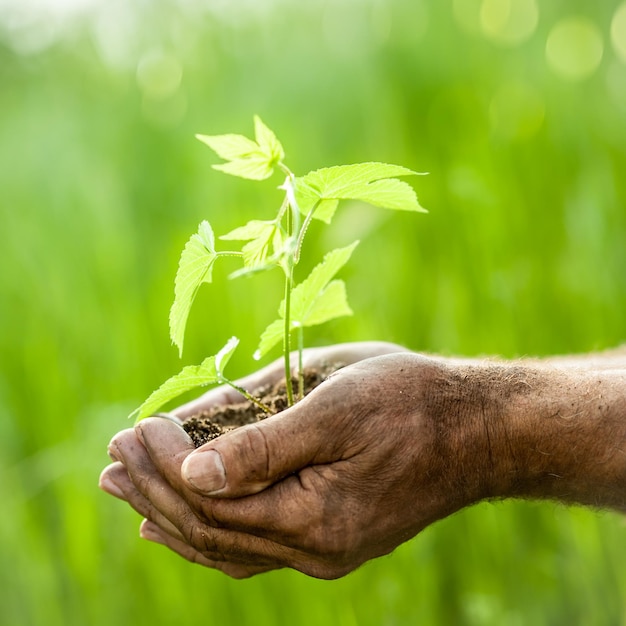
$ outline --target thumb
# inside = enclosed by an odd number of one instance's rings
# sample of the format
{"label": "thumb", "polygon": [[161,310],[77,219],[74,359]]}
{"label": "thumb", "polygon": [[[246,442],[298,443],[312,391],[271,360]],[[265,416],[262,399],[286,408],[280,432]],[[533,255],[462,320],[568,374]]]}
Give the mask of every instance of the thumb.
{"label": "thumb", "polygon": [[187,456],[181,468],[182,478],[192,490],[199,494],[228,498],[239,497],[259,492],[268,486],[314,462],[330,462],[321,457],[327,442],[319,419],[309,419],[311,412],[305,399],[293,407],[259,422],[235,429],[202,446]]}

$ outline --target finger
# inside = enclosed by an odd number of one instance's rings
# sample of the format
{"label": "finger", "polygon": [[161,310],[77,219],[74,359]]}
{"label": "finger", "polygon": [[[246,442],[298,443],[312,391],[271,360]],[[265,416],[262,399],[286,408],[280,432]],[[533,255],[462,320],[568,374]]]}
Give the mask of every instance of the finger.
{"label": "finger", "polygon": [[367,342],[352,342],[337,344],[326,347],[309,349],[304,351],[304,367],[314,367],[345,366],[370,358],[387,354],[401,352],[408,352],[408,349],[400,345],[387,342],[375,341]]}
{"label": "finger", "polygon": [[293,407],[260,422],[244,426],[224,434],[187,455],[182,465],[181,472],[186,485],[196,493],[218,497],[240,497],[258,492],[288,475],[313,463],[326,463],[334,460],[337,439],[325,426],[334,422],[328,420],[333,402],[331,397],[318,406],[312,400],[324,384]]}
{"label": "finger", "polygon": [[[113,455],[121,460],[108,467],[107,476],[122,493],[124,497],[137,512],[153,522],[168,536],[187,544],[210,560],[216,562],[228,561],[233,566],[237,564],[247,566],[245,570],[234,569],[232,575],[243,575],[252,565],[260,570],[274,569],[287,566],[305,571],[309,565],[309,558],[298,550],[289,548],[277,542],[254,536],[247,533],[212,528],[201,519],[196,514],[154,467],[146,449],[132,430],[127,430],[115,437],[111,444]],[[244,506],[236,513],[243,526],[247,524],[246,520],[251,519],[254,524],[260,524],[266,517],[275,515],[278,510],[273,501],[269,507],[260,507],[260,511],[265,511],[265,515],[251,515],[250,507]],[[170,421],[153,418],[143,421],[142,425],[162,426],[162,430],[170,435],[182,433],[182,447],[188,446],[189,440],[182,429]],[[269,519],[267,526],[271,530],[272,524]],[[224,500],[222,504],[235,504]],[[199,497],[195,494],[190,494],[194,499]]]}
{"label": "finger", "polygon": [[113,480],[113,475],[115,474],[117,466],[121,466],[121,463],[117,462],[104,468],[99,477],[99,488],[109,494],[122,500],[126,500],[123,492]]}
{"label": "finger", "polygon": [[[154,418],[148,418],[137,425],[136,429],[153,463],[163,477],[191,507],[202,520],[215,527],[235,530],[272,540],[283,545],[296,546],[307,531],[307,526],[317,513],[317,495],[322,489],[317,471],[302,472],[296,477],[289,477],[275,486],[252,497],[233,500],[222,498],[206,498],[189,489],[181,474],[181,468],[188,455],[195,449],[184,431],[173,423]],[[162,510],[169,504],[162,501],[161,492],[155,490],[154,504]],[[302,510],[311,511],[302,524],[298,523]]]}
{"label": "finger", "polygon": [[135,427],[136,436],[143,445],[156,469],[178,493],[188,500],[198,500],[197,494],[189,489],[188,485],[183,480],[181,474],[181,467],[186,457],[196,449],[191,439],[182,428],[170,421],[152,417],[140,421]]}
{"label": "finger", "polygon": [[213,561],[197,550],[188,544],[164,532],[148,520],[144,520],[141,525],[140,530],[140,536],[147,540],[164,545],[190,562],[199,564],[203,566],[219,570],[231,577],[237,579],[249,578],[254,575],[281,568],[278,565],[274,566],[267,565],[261,566],[236,564],[223,561]]}
{"label": "finger", "polygon": [[139,492],[130,478],[124,466],[120,462],[113,465],[109,466],[108,479],[112,482],[122,495],[119,497],[129,503],[132,508],[142,516],[148,518],[166,532],[177,537],[182,538],[181,534],[175,526],[148,500]]}
{"label": "finger", "polygon": [[[114,440],[115,452],[121,459],[133,487],[123,482],[123,475],[115,481],[133,507],[145,517],[156,522],[163,528],[167,524],[161,520],[166,519],[177,529],[170,534],[179,537],[212,560],[225,560],[237,563],[263,565],[284,565],[301,559],[297,552],[276,542],[234,530],[211,527],[217,522],[207,516],[197,516],[198,503],[195,510],[180,496],[167,481],[155,468],[146,450],[136,437],[125,435]],[[161,425],[166,429],[174,428],[180,430],[178,426],[167,421],[154,418],[145,421],[154,425]],[[190,494],[198,501],[197,494]],[[134,491],[140,492],[140,498]]]}
{"label": "finger", "polygon": [[[324,531],[324,508],[315,497],[318,492],[325,492],[306,477],[317,473],[317,468],[309,468],[275,486],[271,489],[247,498],[235,500],[223,500],[204,499],[213,506],[231,508],[230,515],[244,525],[260,523],[258,533],[274,534],[276,540],[229,528],[215,527],[217,520],[201,519],[190,506],[154,468],[151,461],[143,457],[137,450],[143,450],[143,456],[148,457],[147,449],[130,437],[126,437],[118,443],[117,451],[134,485],[144,498],[138,500],[122,485],[125,494],[140,510],[146,500],[150,506],[147,514],[156,520],[155,511],[173,524],[178,532],[168,533],[199,552],[212,561],[265,568],[290,567],[312,576],[327,578],[349,572],[343,564],[334,564],[337,555],[324,549],[320,550],[320,531]],[[297,493],[306,494],[311,500],[288,497]],[[322,467],[321,471],[334,471],[329,467]],[[309,512],[304,517],[302,510]]]}

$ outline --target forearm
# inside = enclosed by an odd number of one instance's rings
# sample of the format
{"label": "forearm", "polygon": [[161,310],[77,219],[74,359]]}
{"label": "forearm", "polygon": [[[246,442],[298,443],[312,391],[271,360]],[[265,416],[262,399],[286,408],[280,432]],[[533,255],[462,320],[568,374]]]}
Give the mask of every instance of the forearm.
{"label": "forearm", "polygon": [[486,414],[482,414],[482,427],[489,442],[493,469],[492,496],[542,498],[622,510],[626,510],[626,369],[559,368],[516,366],[496,366],[493,385],[485,391]]}

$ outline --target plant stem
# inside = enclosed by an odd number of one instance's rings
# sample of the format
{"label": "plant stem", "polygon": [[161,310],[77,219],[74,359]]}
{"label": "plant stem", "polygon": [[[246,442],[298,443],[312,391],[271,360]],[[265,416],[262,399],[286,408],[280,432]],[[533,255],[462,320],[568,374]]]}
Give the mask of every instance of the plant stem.
{"label": "plant stem", "polygon": [[297,330],[298,344],[298,398],[299,400],[303,399],[304,395],[304,379],[303,356],[304,334],[304,330],[302,326],[299,326]]}
{"label": "plant stem", "polygon": [[315,211],[319,205],[320,201],[319,199],[310,210],[307,214],[301,229],[298,235],[294,257],[294,261],[296,265],[299,262],[301,249],[303,242],[304,237],[312,220]]}
{"label": "plant stem", "polygon": [[291,378],[291,365],[290,361],[291,341],[291,326],[290,313],[291,293],[293,285],[293,265],[290,261],[286,274],[285,285],[285,302],[284,331],[283,344],[285,375],[285,381],[287,396],[288,406],[292,406],[294,402],[293,386]]}
{"label": "plant stem", "polygon": [[[291,297],[291,292],[293,288],[293,270],[294,264],[293,250],[290,246],[290,251],[285,268],[285,295],[284,299],[285,305],[284,323],[283,346],[285,377],[285,381],[288,406],[292,406],[294,403],[293,386],[291,378],[291,365],[290,361],[291,341],[291,319],[290,315]],[[287,232],[289,237],[293,237],[293,210],[287,211]],[[291,182],[287,178],[286,184],[289,188]]]}
{"label": "plant stem", "polygon": [[239,251],[219,251],[221,252],[216,252],[215,255],[217,257],[226,256],[237,257],[241,257],[243,256],[243,252]]}
{"label": "plant stem", "polygon": [[256,398],[242,387],[241,387],[232,381],[223,377],[222,376],[222,381],[227,384],[240,393],[248,400],[260,408],[264,412],[269,415],[273,413],[271,409],[257,398]]}

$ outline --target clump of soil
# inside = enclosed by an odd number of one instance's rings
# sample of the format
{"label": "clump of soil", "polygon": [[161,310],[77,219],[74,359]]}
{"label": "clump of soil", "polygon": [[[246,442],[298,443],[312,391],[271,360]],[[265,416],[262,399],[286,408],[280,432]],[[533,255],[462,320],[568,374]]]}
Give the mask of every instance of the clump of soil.
{"label": "clump of soil", "polygon": [[[196,447],[200,446],[235,428],[262,420],[270,416],[253,403],[244,399],[241,403],[212,407],[187,419],[182,426],[188,434]],[[284,410],[288,405],[285,381],[284,379],[274,385],[270,385],[251,391],[251,394],[269,408],[275,414]],[[336,364],[322,368],[304,368],[304,396],[318,386],[335,371],[341,368],[343,364]],[[294,377],[292,381],[294,393],[298,392],[298,380]]]}

